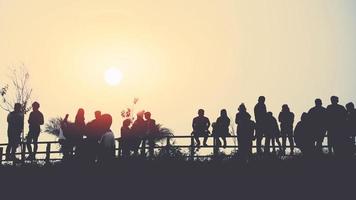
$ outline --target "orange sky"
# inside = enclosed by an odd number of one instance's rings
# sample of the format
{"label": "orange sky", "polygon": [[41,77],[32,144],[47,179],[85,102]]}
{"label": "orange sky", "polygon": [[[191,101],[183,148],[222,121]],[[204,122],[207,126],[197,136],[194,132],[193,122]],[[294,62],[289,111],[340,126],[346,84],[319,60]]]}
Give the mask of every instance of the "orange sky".
{"label": "orange sky", "polygon": [[[356,40],[355,5],[354,1],[332,0],[272,0],[268,1],[250,0],[182,0],[140,1],[100,0],[84,1],[60,0],[56,1],[38,0],[0,0],[0,84],[8,82],[6,74],[8,68],[21,62],[25,63],[31,75],[31,85],[34,90],[33,99],[39,101],[46,119],[70,113],[73,120],[77,108],[82,107],[87,111],[87,121],[93,119],[93,112],[98,109],[110,113],[114,116],[114,132],[118,137],[121,120],[120,111],[130,105],[134,97],[140,98],[137,109],[143,108],[152,112],[157,121],[172,129],[178,134],[186,134],[191,132],[191,120],[195,115],[198,108],[204,108],[211,121],[216,119],[221,108],[226,108],[233,121],[239,103],[245,102],[250,112],[259,95],[266,95],[269,110],[277,113],[284,102],[290,104],[291,109],[298,114],[312,106],[315,97],[321,97],[328,104],[328,97],[335,94],[340,96],[342,103],[355,101],[354,85]],[[123,79],[120,85],[113,87],[107,85],[104,80],[104,71],[113,66],[119,68],[123,73]],[[1,142],[6,142],[6,112],[0,111]]]}

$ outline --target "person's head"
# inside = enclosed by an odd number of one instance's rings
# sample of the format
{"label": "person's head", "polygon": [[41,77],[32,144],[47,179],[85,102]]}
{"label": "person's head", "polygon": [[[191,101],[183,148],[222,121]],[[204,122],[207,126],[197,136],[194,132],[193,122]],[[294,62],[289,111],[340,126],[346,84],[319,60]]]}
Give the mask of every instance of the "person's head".
{"label": "person's head", "polygon": [[32,108],[35,112],[36,111],[39,110],[40,106],[40,104],[39,103],[35,101],[34,103],[33,101]]}
{"label": "person's head", "polygon": [[317,107],[321,107],[322,105],[322,100],[318,98],[318,99],[315,100],[315,106]]}
{"label": "person's head", "polygon": [[286,104],[285,103],[282,107],[282,112],[290,112],[289,106]]}
{"label": "person's head", "polygon": [[340,99],[336,96],[332,96],[330,99],[332,104],[334,105],[338,104],[339,100]]}
{"label": "person's head", "polygon": [[355,108],[354,104],[351,102],[347,104],[346,103],[346,107],[347,111],[353,111]]}
{"label": "person's head", "polygon": [[95,114],[95,119],[99,119],[101,116],[101,111],[95,111],[94,116]]}
{"label": "person's head", "polygon": [[131,119],[125,119],[123,122],[123,127],[129,127],[130,126],[132,122]]}
{"label": "person's head", "polygon": [[74,121],[79,121],[77,120],[82,121],[84,120],[84,118],[85,113],[84,109],[80,108],[81,109],[78,109],[76,116],[76,120]]}
{"label": "person's head", "polygon": [[112,123],[112,116],[109,114],[103,114],[99,119],[101,123],[101,125],[104,130],[105,131],[106,131],[110,130]]}
{"label": "person's head", "polygon": [[137,119],[143,119],[144,115],[145,112],[143,111],[141,111],[137,113]]}
{"label": "person's head", "polygon": [[212,125],[213,128],[216,128],[216,122],[213,122]]}
{"label": "person's head", "polygon": [[261,103],[265,103],[265,97],[264,96],[260,96],[258,99],[258,102]]}
{"label": "person's head", "polygon": [[220,112],[220,116],[225,117],[227,117],[227,113],[226,109],[222,109]]}
{"label": "person's head", "polygon": [[271,117],[273,117],[273,113],[272,112],[268,112],[267,115]]}
{"label": "person's head", "polygon": [[202,117],[203,115],[204,117],[205,111],[203,109],[199,109],[198,112],[198,116]]}
{"label": "person's head", "polygon": [[14,107],[14,111],[17,112],[21,112],[22,107],[20,103],[15,103]]}
{"label": "person's head", "polygon": [[246,108],[244,103],[240,104],[240,105],[238,109],[239,112],[246,112]]}
{"label": "person's head", "polygon": [[151,113],[149,112],[145,112],[144,115],[146,120],[151,119]]}
{"label": "person's head", "polygon": [[301,117],[301,121],[307,121],[308,119],[308,115],[305,111],[304,113],[302,113]]}

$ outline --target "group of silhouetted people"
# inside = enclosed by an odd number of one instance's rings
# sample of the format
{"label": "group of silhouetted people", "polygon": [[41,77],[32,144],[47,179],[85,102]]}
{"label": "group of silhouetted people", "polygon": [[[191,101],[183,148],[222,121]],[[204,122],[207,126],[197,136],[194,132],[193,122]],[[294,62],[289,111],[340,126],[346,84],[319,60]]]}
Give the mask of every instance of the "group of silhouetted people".
{"label": "group of silhouetted people", "polygon": [[154,119],[151,118],[151,113],[142,111],[137,114],[137,116],[133,124],[131,119],[125,119],[121,128],[121,148],[123,155],[123,157],[127,158],[133,153],[134,155],[138,155],[139,148],[146,146],[146,142],[148,142],[149,152],[151,158],[154,154],[155,139],[158,135],[159,130]]}
{"label": "group of silhouetted people", "polygon": [[[329,152],[333,152],[336,156],[348,156],[353,155],[356,132],[356,111],[353,103],[347,103],[346,108],[338,103],[339,99],[335,96],[331,96],[331,103],[327,108],[323,108],[321,99],[315,99],[315,107],[311,108],[308,112],[303,113],[300,120],[294,128],[295,115],[290,109],[287,104],[283,105],[277,119],[272,112],[268,112],[265,102],[265,97],[260,96],[257,103],[254,108],[255,121],[251,120],[251,116],[248,112],[244,104],[240,104],[235,120],[237,127],[237,136],[240,156],[247,159],[252,153],[252,146],[253,140],[256,140],[256,148],[257,154],[266,153],[270,153],[272,148],[272,153],[276,153],[276,142],[281,153],[285,156],[287,148],[287,141],[289,142],[290,154],[293,154],[295,145],[302,151],[303,155],[308,156],[321,154],[323,150],[323,141],[327,136]],[[207,142],[209,134],[210,120],[204,116],[204,110],[199,108],[198,116],[194,118],[192,123],[193,129],[192,134],[196,142],[195,146],[199,148],[201,144],[199,138],[204,137],[203,146],[207,146]],[[212,135],[214,139],[214,145],[221,146],[221,138],[223,142],[222,147],[226,147],[226,136],[230,135],[229,131],[230,121],[224,108],[220,113],[220,117],[212,125]],[[264,138],[264,144],[262,149],[262,142]]]}
{"label": "group of silhouetted people", "polygon": [[64,137],[61,137],[60,142],[62,146],[63,158],[65,160],[73,160],[80,161],[83,163],[93,163],[97,162],[102,163],[107,163],[112,161],[115,157],[115,138],[113,133],[111,129],[112,121],[111,115],[107,114],[103,114],[99,111],[95,111],[95,119],[85,124],[85,113],[84,109],[79,109],[75,117],[74,123],[68,121],[69,114],[67,114],[61,123],[61,128]]}
{"label": "group of silhouetted people", "polygon": [[[276,143],[281,154],[285,155],[287,151],[287,140],[289,144],[290,154],[293,154],[295,144],[306,157],[323,153],[323,138],[327,137],[329,152],[339,156],[353,156],[356,131],[356,110],[353,103],[348,103],[345,107],[339,104],[339,99],[335,96],[330,97],[331,103],[327,108],[323,107],[321,99],[315,99],[315,106],[308,111],[303,113],[299,121],[294,128],[295,116],[287,104],[283,105],[277,119],[272,112],[267,111],[265,97],[260,96],[254,108],[255,121],[253,121],[244,104],[240,105],[235,118],[239,155],[244,159],[248,159],[252,154],[253,141],[256,140],[256,154],[276,152]],[[95,111],[95,119],[87,123],[85,121],[85,109],[79,109],[73,122],[68,121],[69,114],[60,123],[60,139],[64,160],[70,160],[76,158],[86,163],[111,161],[115,156],[115,138],[111,130],[112,118],[110,114],[103,114],[99,111]],[[154,156],[155,141],[159,135],[159,129],[154,119],[150,118],[152,113],[143,111],[138,113],[135,120],[129,119],[124,120],[121,129],[120,147],[123,157],[128,157],[132,155],[137,155],[140,148],[148,146],[150,156]],[[227,147],[226,137],[230,136],[230,119],[225,109],[220,110],[220,116],[211,124],[203,109],[198,109],[198,116],[193,119],[192,126],[193,130],[192,134],[197,148],[201,148],[200,137],[203,137],[203,146],[208,146],[207,142],[209,135],[214,137],[214,147]],[[8,126],[8,145],[6,149],[7,160],[17,161],[16,150],[21,143],[21,136],[24,126],[24,112],[21,104],[15,103],[14,111],[9,113],[7,118]],[[43,114],[39,110],[40,106],[39,102],[34,102],[28,119],[29,129],[25,142],[29,155],[27,159],[31,160],[35,159],[38,147],[37,143],[44,120]],[[208,130],[212,125],[212,133]],[[263,138],[265,144],[262,146]]]}

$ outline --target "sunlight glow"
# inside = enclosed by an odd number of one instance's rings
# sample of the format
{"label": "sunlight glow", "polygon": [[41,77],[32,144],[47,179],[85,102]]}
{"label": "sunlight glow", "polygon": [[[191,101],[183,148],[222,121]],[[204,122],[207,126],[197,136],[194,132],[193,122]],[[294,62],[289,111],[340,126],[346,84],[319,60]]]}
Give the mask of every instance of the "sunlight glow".
{"label": "sunlight glow", "polygon": [[122,80],[122,76],[123,76],[121,71],[117,68],[116,67],[112,67],[108,69],[105,72],[105,80],[109,85],[114,86],[118,85],[121,81]]}

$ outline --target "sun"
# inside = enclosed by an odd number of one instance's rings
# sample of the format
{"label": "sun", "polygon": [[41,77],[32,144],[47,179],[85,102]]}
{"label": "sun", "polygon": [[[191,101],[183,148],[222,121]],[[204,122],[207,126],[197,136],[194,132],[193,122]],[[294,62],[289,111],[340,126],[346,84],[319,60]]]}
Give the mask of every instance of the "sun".
{"label": "sun", "polygon": [[111,86],[115,86],[119,84],[120,84],[121,81],[123,76],[121,71],[117,68],[115,67],[110,67],[112,68],[108,68],[105,72],[105,80],[107,84]]}

